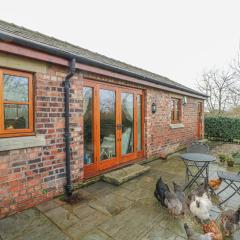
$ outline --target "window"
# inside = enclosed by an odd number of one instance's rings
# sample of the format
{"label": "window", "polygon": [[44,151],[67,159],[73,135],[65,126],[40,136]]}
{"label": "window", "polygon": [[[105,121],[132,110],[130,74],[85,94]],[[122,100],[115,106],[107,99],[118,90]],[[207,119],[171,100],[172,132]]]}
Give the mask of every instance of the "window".
{"label": "window", "polygon": [[171,118],[171,122],[173,123],[177,123],[181,122],[181,100],[176,98],[172,98],[172,103]]}
{"label": "window", "polygon": [[0,69],[0,136],[13,136],[30,135],[33,131],[33,98],[32,93],[33,91],[32,74],[16,71]]}

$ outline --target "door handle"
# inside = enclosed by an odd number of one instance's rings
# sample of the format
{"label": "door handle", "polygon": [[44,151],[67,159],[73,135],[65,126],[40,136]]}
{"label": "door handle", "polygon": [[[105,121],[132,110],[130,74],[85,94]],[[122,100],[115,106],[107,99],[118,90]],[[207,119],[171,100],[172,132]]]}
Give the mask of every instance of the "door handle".
{"label": "door handle", "polygon": [[116,127],[118,129],[122,129],[122,124],[117,124]]}

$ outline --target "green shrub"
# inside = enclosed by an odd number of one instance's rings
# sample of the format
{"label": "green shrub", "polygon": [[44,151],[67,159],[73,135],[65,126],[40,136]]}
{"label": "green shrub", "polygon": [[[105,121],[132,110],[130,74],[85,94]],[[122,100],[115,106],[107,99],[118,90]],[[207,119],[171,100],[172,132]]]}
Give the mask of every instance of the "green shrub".
{"label": "green shrub", "polygon": [[226,154],[222,153],[219,153],[218,156],[220,160],[220,162],[224,163],[226,160]]}
{"label": "green shrub", "polygon": [[234,140],[240,140],[240,118],[218,117],[212,117],[208,116],[210,117],[205,117],[205,136],[210,139],[214,139],[232,142]]}

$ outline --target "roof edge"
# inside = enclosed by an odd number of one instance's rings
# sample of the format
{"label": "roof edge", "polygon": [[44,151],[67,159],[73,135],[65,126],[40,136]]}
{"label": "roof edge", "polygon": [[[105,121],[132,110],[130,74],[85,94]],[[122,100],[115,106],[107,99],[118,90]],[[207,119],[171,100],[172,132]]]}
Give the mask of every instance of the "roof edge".
{"label": "roof edge", "polygon": [[189,89],[182,88],[178,86],[172,86],[171,84],[161,83],[155,79],[149,78],[143,76],[112,65],[103,63],[102,62],[86,58],[79,55],[64,51],[52,46],[34,41],[21,37],[1,31],[0,32],[0,40],[7,42],[11,42],[26,47],[52,54],[53,55],[70,60],[74,58],[75,58],[77,62],[97,67],[112,71],[113,72],[118,73],[132,77],[133,77],[146,81],[159,85],[165,86],[170,88],[179,90],[196,95],[202,98],[206,99],[208,96],[197,91]]}

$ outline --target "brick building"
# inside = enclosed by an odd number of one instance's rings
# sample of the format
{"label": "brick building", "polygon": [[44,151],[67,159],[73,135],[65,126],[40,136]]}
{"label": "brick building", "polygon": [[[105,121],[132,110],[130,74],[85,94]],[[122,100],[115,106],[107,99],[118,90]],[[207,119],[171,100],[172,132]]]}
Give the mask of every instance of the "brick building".
{"label": "brick building", "polygon": [[161,76],[106,57],[67,43],[15,25],[0,21],[0,217],[22,210],[63,193],[66,185],[69,192],[72,186],[77,186],[87,179],[123,165],[146,159],[164,157],[197,139],[201,139],[203,134],[203,102],[206,96],[187,87]]}

